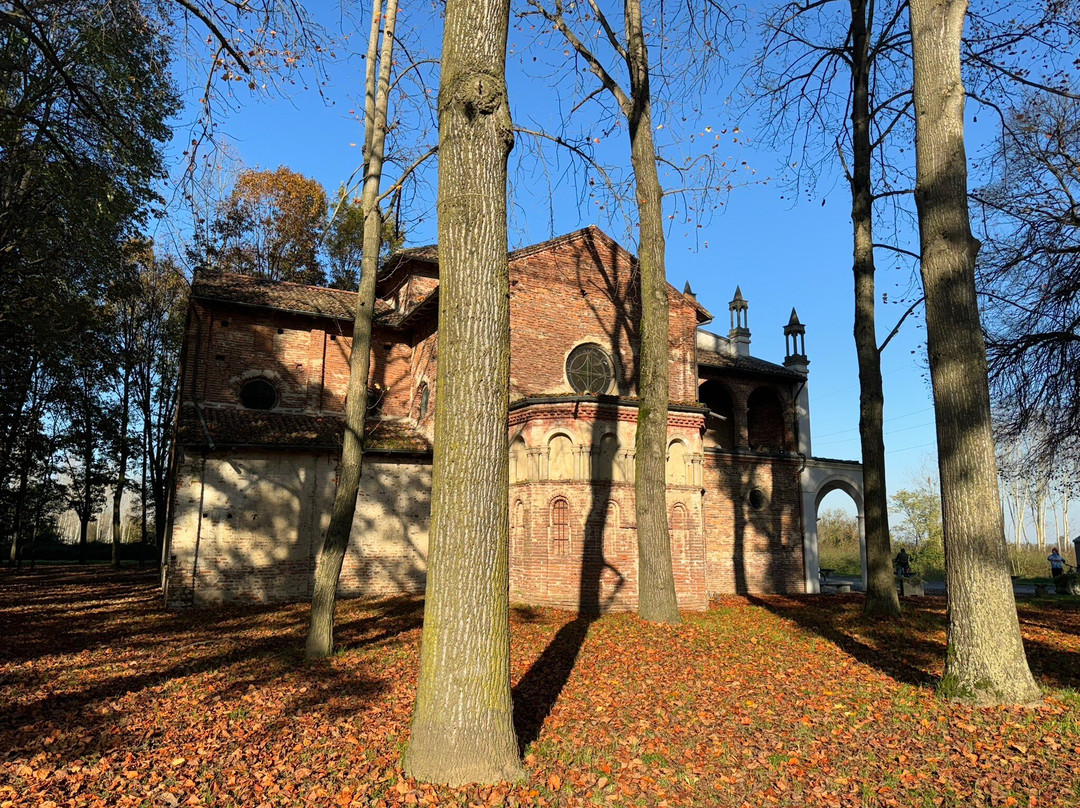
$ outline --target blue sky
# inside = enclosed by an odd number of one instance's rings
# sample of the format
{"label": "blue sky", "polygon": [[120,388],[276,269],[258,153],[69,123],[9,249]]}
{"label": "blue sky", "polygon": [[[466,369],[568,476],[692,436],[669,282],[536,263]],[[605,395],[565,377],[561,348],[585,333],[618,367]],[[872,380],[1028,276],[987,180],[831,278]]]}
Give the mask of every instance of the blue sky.
{"label": "blue sky", "polygon": [[[725,335],[728,328],[727,304],[738,284],[750,304],[749,317],[754,355],[779,363],[784,357],[783,329],[794,306],[807,329],[814,455],[859,460],[857,367],[852,334],[853,308],[850,205],[846,184],[839,179],[800,197],[776,182],[758,184],[777,169],[781,156],[755,146],[752,119],[737,120],[722,103],[686,124],[700,135],[741,127],[740,137],[722,140],[731,164],[740,167],[721,211],[697,224],[673,223],[667,238],[668,279],[680,290],[688,280],[702,304],[717,317],[710,329]],[[297,88],[258,99],[245,99],[219,123],[237,156],[249,167],[273,168],[282,164],[320,181],[331,194],[354,172],[360,158],[361,127],[349,111],[358,109],[359,59],[330,65],[323,94]],[[920,314],[910,318],[882,356],[885,391],[885,430],[889,492],[910,485],[912,475],[935,456],[933,419]],[[516,247],[595,223],[632,248],[621,227],[604,220],[565,189],[549,204],[544,184],[534,176],[517,178],[515,211],[511,221],[511,246]],[[510,87],[515,121],[550,120],[556,112],[551,88],[514,70]],[[910,268],[895,269],[888,255],[879,256],[878,291],[898,301],[910,290]],[[435,241],[434,209],[421,207],[421,220],[413,223],[408,233],[410,245]],[[615,131],[599,147],[606,162],[628,163],[625,132]],[[907,306],[895,303],[879,304],[879,342]],[[843,494],[832,494],[824,506],[845,506]],[[437,40],[439,32],[432,26],[423,41]],[[179,127],[177,139],[183,142],[185,131]]]}

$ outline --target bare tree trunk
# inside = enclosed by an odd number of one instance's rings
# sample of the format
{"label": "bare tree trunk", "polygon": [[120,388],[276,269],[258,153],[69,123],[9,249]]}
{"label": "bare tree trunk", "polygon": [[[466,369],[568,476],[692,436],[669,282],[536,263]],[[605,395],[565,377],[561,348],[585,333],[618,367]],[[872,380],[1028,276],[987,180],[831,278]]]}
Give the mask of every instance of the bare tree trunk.
{"label": "bare tree trunk", "polygon": [[139,559],[138,565],[140,570],[145,568],[146,536],[148,527],[147,521],[147,473],[148,457],[150,449],[149,442],[149,424],[144,419],[142,441],[143,445],[140,492],[141,515],[140,520]]}
{"label": "bare tree trunk", "polygon": [[121,393],[122,403],[121,425],[119,435],[120,445],[117,474],[113,496],[112,521],[112,543],[111,564],[114,569],[120,569],[120,552],[122,517],[121,511],[123,494],[126,483],[126,476],[128,456],[127,436],[130,414],[129,388],[130,384],[130,368],[125,368]]}
{"label": "bare tree trunk", "polygon": [[628,117],[639,221],[639,256],[642,307],[638,389],[639,403],[635,449],[635,511],[638,530],[638,615],[645,620],[680,624],[672,565],[667,516],[666,482],[669,388],[669,310],[665,262],[665,239],[663,231],[662,190],[656,167],[656,151],[652,133],[648,51],[642,23],[640,0],[626,1],[627,61],[630,72],[630,108]]}
{"label": "bare tree trunk", "polygon": [[[336,493],[330,521],[316,568],[310,620],[305,652],[307,659],[328,657],[332,652],[336,592],[344,557],[349,542],[362,470],[363,449],[374,303],[382,229],[378,199],[383,163],[390,74],[398,1],[388,0],[377,88],[374,85],[374,73],[369,62],[366,103],[372,110],[364,116],[372,128],[364,136],[369,145],[362,196],[364,214],[362,268],[354,317],[349,380],[346,401],[346,425]],[[373,18],[369,54],[374,51],[378,40],[382,0],[374,0],[372,12]]]}
{"label": "bare tree trunk", "polygon": [[1032,499],[1028,506],[1035,530],[1036,542],[1039,551],[1045,551],[1047,547],[1046,530],[1046,500],[1047,496],[1046,487],[1040,482],[1035,485],[1032,492]]}
{"label": "bare tree trunk", "polygon": [[446,7],[439,100],[439,136],[438,237],[440,266],[439,349],[429,566],[420,668],[411,737],[404,759],[405,772],[420,780],[446,783],[491,782],[522,777],[513,722],[509,657],[508,489],[509,293],[506,217],[506,164],[514,139],[505,81],[505,62],[510,0],[448,0]]}
{"label": "bare tree trunk", "polygon": [[883,389],[875,323],[875,269],[873,239],[871,114],[869,86],[871,63],[866,0],[851,0],[852,71],[853,91],[851,111],[853,151],[853,172],[851,178],[855,299],[854,336],[859,366],[860,392],[860,432],[864,482],[865,534],[867,565],[867,590],[864,609],[866,614],[899,615],[900,609],[893,572],[889,531],[883,431]]}
{"label": "bare tree trunk", "polygon": [[28,445],[24,450],[24,456],[21,464],[19,486],[16,498],[10,555],[10,562],[13,566],[22,567],[22,558],[20,541],[31,462],[31,455]]}
{"label": "bare tree trunk", "polygon": [[964,93],[959,56],[967,0],[911,0],[909,5],[913,43],[917,173],[916,190],[926,311],[928,354],[936,413],[948,598],[948,644],[942,693],[982,703],[1028,703],[1040,695],[1026,662],[1009,574],[990,409],[985,348],[975,290],[974,269],[978,243],[970,232],[964,135]]}

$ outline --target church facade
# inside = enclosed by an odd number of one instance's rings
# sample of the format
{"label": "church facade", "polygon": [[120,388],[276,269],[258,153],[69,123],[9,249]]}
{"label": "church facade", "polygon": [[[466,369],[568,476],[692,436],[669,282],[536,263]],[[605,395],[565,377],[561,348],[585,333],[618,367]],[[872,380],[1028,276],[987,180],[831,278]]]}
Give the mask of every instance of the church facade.
{"label": "church facade", "polygon": [[[171,521],[162,567],[166,603],[299,600],[311,597],[314,567],[329,518],[341,445],[354,293],[227,275],[195,279],[185,339]],[[511,601],[595,612],[635,608],[637,569],[634,479],[639,303],[635,257],[593,226],[510,254],[511,364],[509,421]],[[815,507],[829,487],[841,487],[858,497],[859,465],[811,457],[804,330],[794,313],[784,329],[789,350],[781,365],[751,356],[747,303],[738,290],[728,307],[732,325],[726,337],[704,330],[713,318],[690,292],[669,288],[669,382],[667,506],[679,607],[702,610],[715,594],[818,591]],[[339,584],[342,596],[381,596],[423,591],[426,569],[438,340],[438,249],[401,250],[385,264],[378,282],[363,473],[352,537]]]}

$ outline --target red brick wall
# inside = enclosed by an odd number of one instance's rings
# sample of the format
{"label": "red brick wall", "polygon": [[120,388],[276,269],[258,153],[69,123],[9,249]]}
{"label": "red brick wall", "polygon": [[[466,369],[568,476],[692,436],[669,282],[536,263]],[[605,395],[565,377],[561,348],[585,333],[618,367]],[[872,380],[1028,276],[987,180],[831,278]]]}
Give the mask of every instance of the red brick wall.
{"label": "red brick wall", "polygon": [[[194,382],[200,403],[239,405],[238,393],[242,381],[262,372],[272,379],[279,393],[279,407],[287,409],[305,409],[343,412],[348,381],[351,346],[351,323],[273,311],[249,310],[224,303],[208,305],[202,301],[194,301],[187,339],[188,350],[185,367],[184,400],[189,400]],[[401,341],[401,332],[378,327],[373,330],[371,380],[382,388],[381,412],[390,417],[408,416],[413,393],[411,378],[414,354],[410,343]]]}
{"label": "red brick wall", "polygon": [[[511,398],[574,393],[565,376],[565,359],[572,349],[583,342],[596,342],[608,351],[616,363],[616,393],[625,396],[636,396],[636,357],[640,344],[638,325],[640,310],[636,270],[629,253],[599,238],[583,237],[547,250],[515,258],[510,265],[511,299]],[[696,312],[677,292],[671,291],[670,344],[671,352],[670,397],[673,402],[688,403],[696,401],[696,371],[694,359]]]}
{"label": "red brick wall", "polygon": [[[704,527],[707,553],[706,584],[710,595],[748,592],[800,592],[805,590],[798,471],[801,463],[798,458],[778,458],[749,454],[707,452],[705,458]],[[750,492],[759,489],[767,499],[765,507],[757,511],[750,503]]]}
{"label": "red brick wall", "polygon": [[[632,454],[637,410],[630,406],[598,408],[595,404],[536,404],[512,411],[510,418],[510,435],[531,453],[527,479],[510,485],[511,535],[511,598],[521,602],[583,610],[634,610],[637,605],[637,541]],[[705,542],[702,530],[702,497],[700,485],[669,485],[668,492],[669,521],[672,507],[679,503],[685,515],[684,529],[672,534],[673,565],[680,608],[703,609],[707,604],[705,580]],[[552,436],[565,435],[572,443],[574,456],[573,479],[547,479],[541,459]],[[692,454],[700,451],[701,415],[673,413],[669,427],[669,437],[684,440]],[[617,435],[619,472],[603,467],[597,449],[604,435]],[[561,498],[568,506],[568,541],[564,543],[553,524],[553,503]]]}

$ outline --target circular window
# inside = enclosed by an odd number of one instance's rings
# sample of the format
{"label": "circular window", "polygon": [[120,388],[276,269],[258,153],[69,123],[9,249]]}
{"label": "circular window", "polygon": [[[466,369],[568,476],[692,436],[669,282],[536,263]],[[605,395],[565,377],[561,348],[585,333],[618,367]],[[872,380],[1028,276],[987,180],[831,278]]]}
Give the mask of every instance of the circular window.
{"label": "circular window", "polygon": [[763,510],[768,504],[768,499],[765,493],[759,488],[755,488],[750,491],[748,499],[750,506],[755,510]]}
{"label": "circular window", "polygon": [[243,384],[239,394],[240,400],[244,408],[260,410],[271,410],[278,404],[278,395],[275,386],[265,379],[252,379]]}
{"label": "circular window", "polygon": [[566,374],[571,387],[578,393],[584,395],[596,395],[606,393],[614,380],[614,365],[607,353],[599,345],[588,343],[577,346],[569,355],[566,362]]}

